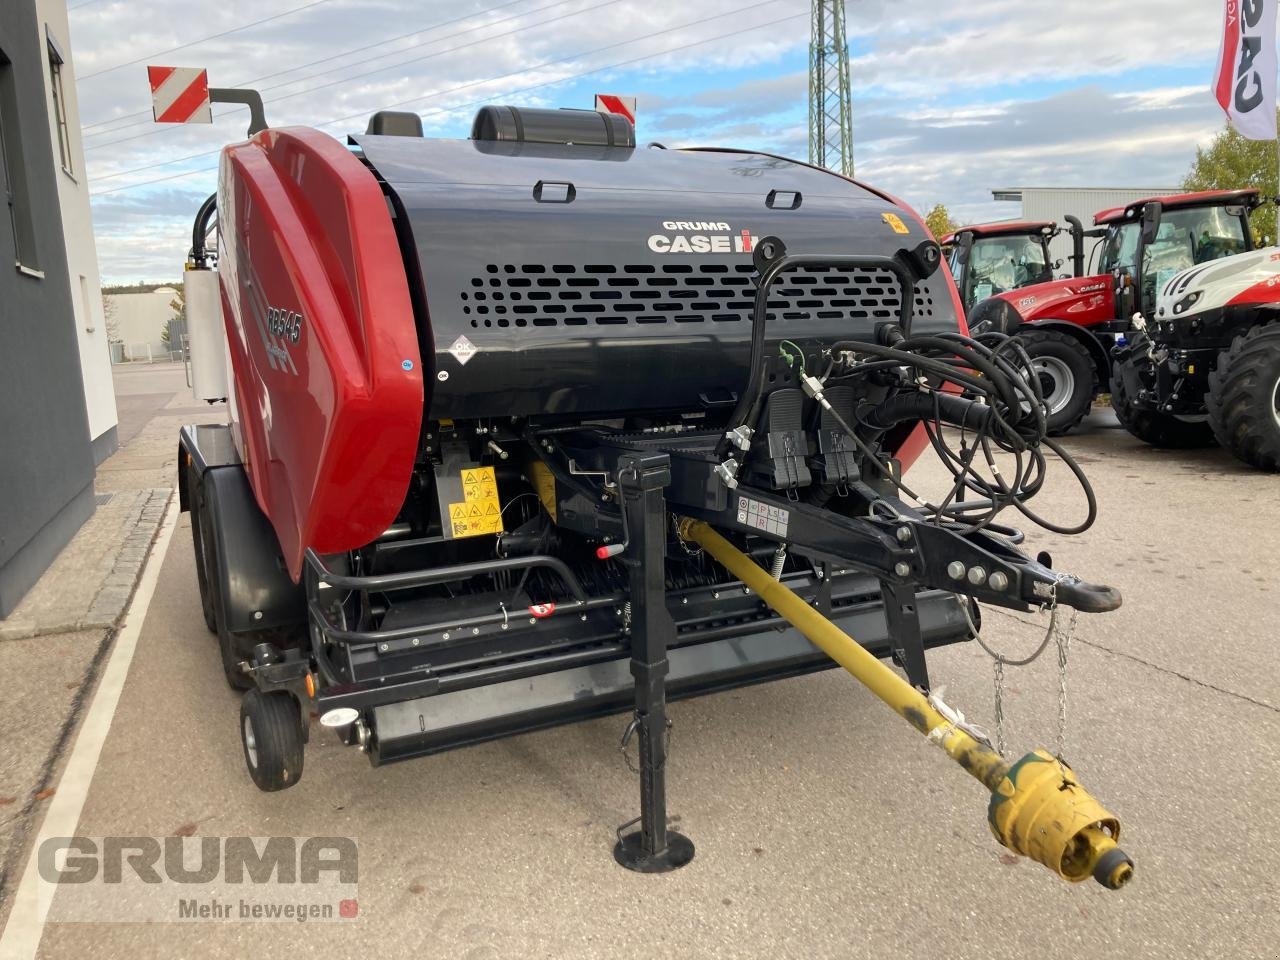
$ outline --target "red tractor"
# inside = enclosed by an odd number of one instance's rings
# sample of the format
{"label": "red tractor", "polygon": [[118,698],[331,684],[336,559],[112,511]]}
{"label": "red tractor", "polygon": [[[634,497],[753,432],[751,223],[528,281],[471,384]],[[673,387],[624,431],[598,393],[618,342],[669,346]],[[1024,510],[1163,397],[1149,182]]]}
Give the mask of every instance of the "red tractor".
{"label": "red tractor", "polygon": [[1052,260],[1048,244],[1060,231],[1058,223],[1037,221],[1007,221],[959,227],[940,241],[967,314],[979,303],[995,295],[1051,281],[1055,270],[1063,264]]}
{"label": "red tractor", "polygon": [[[1038,375],[1048,415],[1049,432],[1057,436],[1070,431],[1085,416],[1098,392],[1111,391],[1112,350],[1119,336],[1135,332],[1134,316],[1155,317],[1158,291],[1179,272],[1197,265],[1252,250],[1255,246],[1247,215],[1261,202],[1257,190],[1249,189],[1154,197],[1098,213],[1093,220],[1098,229],[1087,231],[1070,217],[1076,276],[995,293],[968,309],[970,328],[976,333],[993,330],[1017,335],[1030,355]],[[1084,238],[1098,237],[1102,245],[1096,274],[1084,277]],[[1202,411],[1180,415],[1200,425],[1194,430],[1207,433]],[[957,246],[953,259],[964,255],[962,246]]]}

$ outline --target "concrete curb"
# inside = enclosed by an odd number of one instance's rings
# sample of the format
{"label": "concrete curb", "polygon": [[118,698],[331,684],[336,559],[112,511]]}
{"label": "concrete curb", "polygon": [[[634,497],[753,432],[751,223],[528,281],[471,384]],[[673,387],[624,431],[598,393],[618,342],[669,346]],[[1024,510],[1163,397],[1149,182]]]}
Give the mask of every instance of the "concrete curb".
{"label": "concrete curb", "polygon": [[[115,626],[133,592],[152,541],[162,519],[173,491],[169,488],[150,488],[134,492],[131,503],[118,504],[123,510],[113,523],[107,518],[96,527],[93,518],[64,551],[65,558],[50,568],[30,596],[9,619],[0,622],[0,641],[19,640],[74,631],[111,628]],[[73,610],[63,609],[50,602],[50,594],[56,595],[62,577],[87,578],[98,583],[90,598],[85,593]],[[118,550],[109,548],[88,565],[76,562],[76,552],[100,548],[100,538],[121,538]],[[123,501],[126,494],[114,494]],[[74,584],[67,583],[68,592]]]}

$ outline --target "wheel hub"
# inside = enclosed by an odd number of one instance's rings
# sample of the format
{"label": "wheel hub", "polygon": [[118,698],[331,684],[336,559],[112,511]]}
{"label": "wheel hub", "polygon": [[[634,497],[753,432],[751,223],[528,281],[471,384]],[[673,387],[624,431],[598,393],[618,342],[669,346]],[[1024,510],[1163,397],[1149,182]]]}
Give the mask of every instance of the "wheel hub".
{"label": "wheel hub", "polygon": [[1053,416],[1065,409],[1075,392],[1075,376],[1069,366],[1059,358],[1050,356],[1032,357],[1032,367],[1038,379],[1048,415]]}
{"label": "wheel hub", "polygon": [[256,744],[256,739],[253,730],[251,719],[245,715],[243,722],[243,729],[242,734],[247,758],[249,763],[252,768],[256,769],[258,765],[258,754]]}

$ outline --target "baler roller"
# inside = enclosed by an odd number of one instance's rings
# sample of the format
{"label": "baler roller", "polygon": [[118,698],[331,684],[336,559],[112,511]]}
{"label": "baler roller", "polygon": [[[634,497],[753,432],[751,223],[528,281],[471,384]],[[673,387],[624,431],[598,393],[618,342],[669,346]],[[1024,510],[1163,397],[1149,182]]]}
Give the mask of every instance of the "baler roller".
{"label": "baler roller", "polygon": [[1071,768],[1041,749],[1012,762],[948,718],[924,696],[854,640],[703,521],[683,519],[679,528],[681,537],[698,544],[811,641],[992,792],[987,822],[1000,844],[1045,865],[1066,880],[1077,883],[1091,876],[1108,889],[1119,889],[1133,876],[1132,860],[1118,847],[1119,823],[1077,781]]}

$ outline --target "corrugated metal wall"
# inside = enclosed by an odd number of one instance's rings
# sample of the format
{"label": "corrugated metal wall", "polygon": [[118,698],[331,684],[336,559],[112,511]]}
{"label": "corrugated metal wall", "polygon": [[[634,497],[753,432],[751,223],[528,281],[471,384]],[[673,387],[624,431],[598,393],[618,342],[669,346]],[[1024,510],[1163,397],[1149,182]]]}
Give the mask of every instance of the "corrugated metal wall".
{"label": "corrugated metal wall", "polygon": [[[1052,221],[1065,225],[1063,216],[1069,214],[1077,216],[1087,229],[1092,226],[1094,214],[1104,209],[1120,206],[1147,197],[1181,192],[1180,188],[1162,187],[1144,188],[1022,188],[1022,219]],[[1071,241],[1069,235],[1062,234],[1051,243],[1052,256],[1065,262],[1058,272],[1062,273],[1070,270]],[[1087,259],[1095,242],[1086,240],[1085,252]]]}

